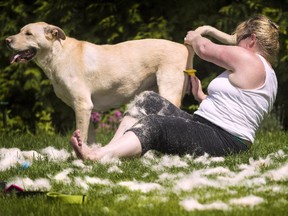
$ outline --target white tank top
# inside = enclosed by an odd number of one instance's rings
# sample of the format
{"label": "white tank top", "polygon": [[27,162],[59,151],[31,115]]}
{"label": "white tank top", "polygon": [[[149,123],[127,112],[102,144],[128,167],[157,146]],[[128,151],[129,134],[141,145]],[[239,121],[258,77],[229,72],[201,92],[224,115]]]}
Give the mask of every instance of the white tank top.
{"label": "white tank top", "polygon": [[222,128],[233,135],[245,140],[251,141],[253,144],[255,137],[255,133],[266,114],[271,111],[276,98],[277,90],[277,79],[274,70],[271,68],[263,57],[259,55],[265,67],[266,75],[265,83],[260,88],[249,90],[237,88],[231,84],[228,78],[229,72],[225,71],[214,79],[211,82],[208,87],[208,96],[202,101],[198,110],[194,113],[201,116]]}

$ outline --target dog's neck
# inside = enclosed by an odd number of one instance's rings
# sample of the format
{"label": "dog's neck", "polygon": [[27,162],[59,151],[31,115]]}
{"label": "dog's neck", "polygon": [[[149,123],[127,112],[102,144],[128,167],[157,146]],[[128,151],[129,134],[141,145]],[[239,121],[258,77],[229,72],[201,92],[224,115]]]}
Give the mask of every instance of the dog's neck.
{"label": "dog's neck", "polygon": [[53,78],[56,74],[58,70],[57,64],[58,54],[59,53],[62,51],[63,47],[63,42],[57,40],[53,42],[53,46],[48,50],[44,50],[38,53],[36,58],[34,60],[37,65],[41,68],[49,79],[52,80]]}
{"label": "dog's neck", "polygon": [[[54,71],[51,66],[53,65],[51,63],[52,55],[48,53],[46,56],[43,52],[43,54],[39,54],[34,60],[35,62],[43,71],[50,80],[54,78],[52,78],[53,76],[53,71]],[[44,57],[41,57],[42,56]]]}

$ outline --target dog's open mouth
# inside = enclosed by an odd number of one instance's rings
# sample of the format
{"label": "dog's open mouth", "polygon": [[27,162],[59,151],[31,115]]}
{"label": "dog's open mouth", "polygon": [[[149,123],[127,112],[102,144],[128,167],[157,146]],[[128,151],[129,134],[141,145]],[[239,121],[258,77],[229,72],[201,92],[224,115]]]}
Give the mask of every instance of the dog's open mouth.
{"label": "dog's open mouth", "polygon": [[10,62],[11,64],[15,62],[20,63],[24,63],[29,61],[36,55],[37,51],[35,48],[30,48],[32,49],[28,49],[23,51],[16,52],[10,59]]}

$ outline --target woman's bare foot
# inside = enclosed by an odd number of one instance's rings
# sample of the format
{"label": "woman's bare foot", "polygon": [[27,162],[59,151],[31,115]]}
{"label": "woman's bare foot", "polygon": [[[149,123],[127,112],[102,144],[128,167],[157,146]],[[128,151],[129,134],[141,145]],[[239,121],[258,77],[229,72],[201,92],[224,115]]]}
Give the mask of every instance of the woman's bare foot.
{"label": "woman's bare foot", "polygon": [[91,148],[84,143],[83,142],[81,138],[80,131],[78,128],[73,134],[70,140],[70,142],[78,158],[82,159],[83,160],[90,160],[94,161],[99,160],[98,155],[98,150],[100,149],[95,148]]}

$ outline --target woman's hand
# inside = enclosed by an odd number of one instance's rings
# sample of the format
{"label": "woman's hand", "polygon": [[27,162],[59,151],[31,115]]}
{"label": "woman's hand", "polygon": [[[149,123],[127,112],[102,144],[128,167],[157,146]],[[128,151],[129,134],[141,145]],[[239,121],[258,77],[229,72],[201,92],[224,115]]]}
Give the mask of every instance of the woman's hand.
{"label": "woman's hand", "polygon": [[193,46],[192,42],[196,41],[195,38],[200,37],[201,37],[200,31],[198,32],[199,31],[194,31],[190,30],[192,31],[188,31],[185,38],[184,39],[184,44],[186,44],[192,46]]}
{"label": "woman's hand", "polygon": [[191,76],[191,80],[192,88],[191,90],[194,98],[200,103],[205,99],[207,95],[205,95],[202,89],[201,81],[195,76],[196,77]]}

